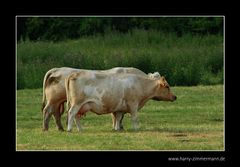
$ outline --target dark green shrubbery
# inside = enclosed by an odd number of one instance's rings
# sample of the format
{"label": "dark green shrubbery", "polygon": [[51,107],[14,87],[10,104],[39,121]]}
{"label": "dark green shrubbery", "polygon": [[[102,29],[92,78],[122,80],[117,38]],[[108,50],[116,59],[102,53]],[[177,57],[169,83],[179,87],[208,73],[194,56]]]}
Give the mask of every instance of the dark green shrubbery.
{"label": "dark green shrubbery", "polygon": [[23,40],[28,39],[33,41],[40,40],[45,40],[56,41],[70,39],[77,39],[85,36],[101,34],[104,35],[108,34],[109,31],[115,31],[123,33],[128,33],[135,29],[153,30],[160,31],[167,33],[174,33],[181,36],[187,33],[200,35],[215,34],[223,34],[223,17],[17,17],[17,34],[18,42],[21,38]]}
{"label": "dark green shrubbery", "polygon": [[117,32],[110,32],[104,36],[99,35],[84,37],[74,40],[67,40],[59,42],[39,42],[22,41],[17,44],[17,89],[28,88],[38,88],[42,86],[42,81],[45,74],[48,70],[54,67],[60,67],[65,66],[77,68],[98,70],[103,69],[107,69],[118,66],[127,67],[135,67],[140,69],[146,73],[159,71],[161,75],[165,75],[170,85],[223,84],[223,35],[207,35],[203,36],[187,34],[180,37],[174,33],[164,33],[160,31],[148,30],[134,30],[124,34]]}

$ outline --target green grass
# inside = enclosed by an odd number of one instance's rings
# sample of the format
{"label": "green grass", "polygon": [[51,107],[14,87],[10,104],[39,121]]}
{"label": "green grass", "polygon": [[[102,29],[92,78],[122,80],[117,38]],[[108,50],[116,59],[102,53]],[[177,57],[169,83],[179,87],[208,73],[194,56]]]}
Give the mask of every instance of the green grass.
{"label": "green grass", "polygon": [[136,30],[125,34],[110,32],[103,36],[95,36],[83,37],[80,39],[63,41],[54,43],[45,41],[29,42],[29,41],[17,43],[17,89],[32,88],[40,88],[42,85],[42,79],[47,71],[52,68],[66,66],[84,69],[90,69],[94,70],[101,69],[107,69],[118,66],[129,67],[134,67],[138,68],[146,73],[158,71],[163,75],[167,76],[169,84],[174,85],[223,84],[223,62],[224,58],[223,53],[223,35],[194,36],[186,34],[180,37],[172,33],[165,33],[151,30],[147,31],[141,30]]}
{"label": "green grass", "polygon": [[[42,89],[26,89],[17,91],[17,108],[16,113],[17,117],[16,138],[16,149],[19,150],[224,150],[224,112],[223,85],[216,85],[214,86],[173,87],[172,91],[177,95],[178,99],[174,102],[162,102],[150,101],[140,110],[138,115],[140,128],[138,131],[133,131],[131,127],[131,122],[130,115],[126,114],[123,121],[125,130],[120,132],[112,131],[111,115],[97,115],[93,113],[89,113],[81,121],[83,131],[79,134],[74,124],[72,133],[64,132],[58,132],[53,119],[50,122],[50,128],[48,132],[42,132],[42,117],[40,109],[42,94]],[[62,119],[65,130],[66,112]]]}

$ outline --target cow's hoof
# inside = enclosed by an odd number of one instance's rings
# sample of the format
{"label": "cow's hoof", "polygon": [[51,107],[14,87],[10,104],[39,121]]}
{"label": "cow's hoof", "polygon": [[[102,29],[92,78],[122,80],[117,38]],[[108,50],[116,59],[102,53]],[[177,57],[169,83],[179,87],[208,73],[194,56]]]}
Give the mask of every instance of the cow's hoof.
{"label": "cow's hoof", "polygon": [[57,129],[62,132],[65,130],[62,128]]}
{"label": "cow's hoof", "polygon": [[48,131],[48,129],[44,128],[41,130],[44,132]]}
{"label": "cow's hoof", "polygon": [[124,129],[122,128],[118,129],[113,129],[111,130],[117,132],[124,131]]}

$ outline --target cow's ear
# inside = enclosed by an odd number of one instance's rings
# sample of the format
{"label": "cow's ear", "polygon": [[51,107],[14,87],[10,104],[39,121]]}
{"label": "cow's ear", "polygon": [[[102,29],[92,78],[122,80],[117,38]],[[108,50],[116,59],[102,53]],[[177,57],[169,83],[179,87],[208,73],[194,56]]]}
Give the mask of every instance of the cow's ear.
{"label": "cow's ear", "polygon": [[162,79],[160,79],[158,80],[158,84],[160,87],[164,87],[165,85],[165,84]]}

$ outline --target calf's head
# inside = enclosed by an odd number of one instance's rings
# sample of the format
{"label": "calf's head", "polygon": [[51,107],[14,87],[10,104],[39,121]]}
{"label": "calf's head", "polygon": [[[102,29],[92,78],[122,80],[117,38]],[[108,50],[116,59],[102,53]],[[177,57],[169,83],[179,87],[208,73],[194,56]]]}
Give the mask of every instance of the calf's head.
{"label": "calf's head", "polygon": [[157,82],[156,90],[155,94],[156,92],[156,96],[152,99],[156,100],[161,101],[175,101],[177,98],[170,90],[169,84],[167,82],[164,76],[160,77],[156,82]]}

